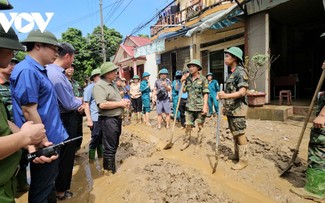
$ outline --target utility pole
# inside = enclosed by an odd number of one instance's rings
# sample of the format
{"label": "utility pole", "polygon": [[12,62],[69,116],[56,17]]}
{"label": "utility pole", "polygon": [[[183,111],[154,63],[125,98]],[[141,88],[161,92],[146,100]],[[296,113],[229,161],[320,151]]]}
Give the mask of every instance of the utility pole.
{"label": "utility pole", "polygon": [[101,36],[102,50],[103,58],[103,62],[106,62],[106,53],[105,44],[104,33],[103,20],[102,5],[102,0],[100,0],[100,13],[101,29]]}

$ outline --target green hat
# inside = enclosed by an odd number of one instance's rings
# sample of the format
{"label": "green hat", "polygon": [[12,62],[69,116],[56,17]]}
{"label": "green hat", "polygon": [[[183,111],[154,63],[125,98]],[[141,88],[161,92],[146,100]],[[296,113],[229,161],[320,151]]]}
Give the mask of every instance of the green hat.
{"label": "green hat", "polygon": [[232,47],[228,49],[224,52],[227,53],[228,53],[238,58],[239,60],[243,61],[243,52],[240,48],[236,47]]}
{"label": "green hat", "polygon": [[134,80],[135,79],[139,79],[141,78],[137,75],[134,75],[132,79]]}
{"label": "green hat", "polygon": [[101,74],[100,72],[100,76],[102,76],[107,73],[115,70],[118,69],[118,65],[117,67],[114,63],[110,62],[106,62],[102,64],[100,68]]}
{"label": "green hat", "polygon": [[159,71],[159,75],[162,74],[168,74],[168,70],[165,68],[164,68]]}
{"label": "green hat", "polygon": [[13,7],[9,2],[8,0],[0,0],[0,10],[8,10],[13,8]]}
{"label": "green hat", "polygon": [[142,76],[142,78],[149,76],[151,75],[147,72],[144,72]]}
{"label": "green hat", "polygon": [[13,29],[13,28],[9,27],[11,28],[6,33],[2,26],[0,26],[0,48],[4,48],[8,49],[21,51],[25,51],[25,47],[20,43],[18,37]]}
{"label": "green hat", "polygon": [[200,60],[196,59],[192,59],[187,65],[188,68],[190,64],[191,65],[195,65],[199,67],[199,70],[202,70],[202,66]]}
{"label": "green hat", "polygon": [[322,33],[320,37],[324,39],[325,39],[325,33]]}
{"label": "green hat", "polygon": [[27,37],[27,38],[21,43],[25,45],[27,43],[32,42],[36,42],[50,44],[57,46],[59,46],[58,43],[58,41],[54,34],[48,31],[46,31],[42,32],[38,29],[30,32]]}
{"label": "green hat", "polygon": [[213,76],[213,73],[209,72],[210,73],[207,73],[206,77],[211,76],[209,75]]}
{"label": "green hat", "polygon": [[98,68],[96,69],[94,69],[91,73],[90,78],[94,77],[96,75],[100,75],[101,74],[101,70]]}

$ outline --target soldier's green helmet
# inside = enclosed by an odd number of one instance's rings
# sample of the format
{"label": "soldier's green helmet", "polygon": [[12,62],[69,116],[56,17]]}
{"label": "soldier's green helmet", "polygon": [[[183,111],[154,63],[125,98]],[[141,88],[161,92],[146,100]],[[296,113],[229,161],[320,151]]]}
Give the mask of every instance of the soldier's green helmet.
{"label": "soldier's green helmet", "polygon": [[134,79],[132,80],[136,79],[140,80],[140,77],[138,75],[134,75],[132,79]]}
{"label": "soldier's green helmet", "polygon": [[162,74],[168,74],[168,70],[165,68],[164,68],[159,71],[159,75]]}
{"label": "soldier's green helmet", "polygon": [[100,68],[100,72],[101,70],[100,76],[103,76],[105,74],[115,70],[118,69],[118,65],[117,67],[114,63],[110,62],[106,62],[102,64]]}
{"label": "soldier's green helmet", "polygon": [[195,65],[199,67],[199,70],[202,70],[202,66],[200,60],[196,59],[192,59],[188,64],[187,62],[187,67],[189,67],[191,65]]}
{"label": "soldier's green helmet", "polygon": [[224,52],[227,53],[228,53],[236,57],[243,62],[243,52],[240,48],[236,47],[231,47]]}
{"label": "soldier's green helmet", "polygon": [[13,28],[9,27],[11,28],[6,33],[2,26],[0,26],[0,48],[4,48],[12,50],[25,51],[25,47],[20,43],[18,37],[13,29]]}
{"label": "soldier's green helmet", "polygon": [[0,10],[8,10],[13,8],[13,7],[9,2],[8,0],[0,0]]}
{"label": "soldier's green helmet", "polygon": [[36,42],[48,44],[51,44],[59,47],[58,41],[54,34],[48,31],[46,31],[42,32],[38,29],[30,32],[27,37],[23,42],[22,40],[22,44],[24,44],[24,45],[31,42]]}
{"label": "soldier's green helmet", "polygon": [[101,74],[101,70],[98,68],[96,69],[95,69],[91,72],[90,79],[93,79],[94,76],[99,75]]}
{"label": "soldier's green helmet", "polygon": [[213,73],[209,72],[210,73],[207,73],[206,77],[211,76],[213,76]]}
{"label": "soldier's green helmet", "polygon": [[144,72],[142,76],[142,78],[149,76],[151,75],[147,72]]}

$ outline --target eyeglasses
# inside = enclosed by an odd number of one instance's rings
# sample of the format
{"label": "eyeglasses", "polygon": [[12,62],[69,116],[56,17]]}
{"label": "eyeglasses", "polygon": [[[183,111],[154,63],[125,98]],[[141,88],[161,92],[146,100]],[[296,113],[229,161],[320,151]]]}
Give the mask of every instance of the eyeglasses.
{"label": "eyeglasses", "polygon": [[58,53],[59,49],[60,48],[54,45],[48,44],[43,44],[43,46],[48,48],[54,51],[54,52]]}

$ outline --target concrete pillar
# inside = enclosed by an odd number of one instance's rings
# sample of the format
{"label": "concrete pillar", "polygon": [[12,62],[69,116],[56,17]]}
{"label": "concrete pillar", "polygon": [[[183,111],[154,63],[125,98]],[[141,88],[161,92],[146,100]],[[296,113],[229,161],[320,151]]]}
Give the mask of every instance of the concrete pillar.
{"label": "concrete pillar", "polygon": [[120,78],[124,77],[124,74],[122,66],[119,66],[119,76]]}
{"label": "concrete pillar", "polygon": [[137,69],[136,60],[133,60],[133,71],[134,75],[137,75]]}

